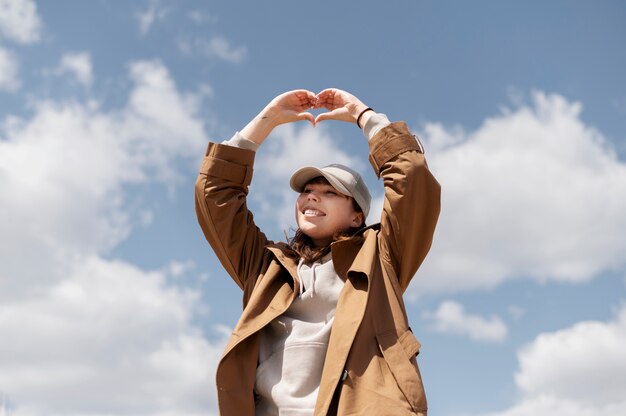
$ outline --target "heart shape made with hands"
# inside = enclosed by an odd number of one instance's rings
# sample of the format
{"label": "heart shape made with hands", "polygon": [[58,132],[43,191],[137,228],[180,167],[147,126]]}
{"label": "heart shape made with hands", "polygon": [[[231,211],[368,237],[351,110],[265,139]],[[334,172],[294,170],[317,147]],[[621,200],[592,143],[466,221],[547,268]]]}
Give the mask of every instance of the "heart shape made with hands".
{"label": "heart shape made with hands", "polygon": [[[282,94],[275,98],[272,103],[279,112],[283,111],[290,114],[290,116],[284,113],[285,117],[284,122],[303,120],[307,120],[315,125],[319,122],[326,120],[335,120],[356,123],[358,119],[368,107],[353,95],[345,91],[334,88],[328,88],[316,94],[310,91],[303,89],[290,91]],[[321,109],[327,110],[314,116],[310,111],[312,109],[314,110]]]}

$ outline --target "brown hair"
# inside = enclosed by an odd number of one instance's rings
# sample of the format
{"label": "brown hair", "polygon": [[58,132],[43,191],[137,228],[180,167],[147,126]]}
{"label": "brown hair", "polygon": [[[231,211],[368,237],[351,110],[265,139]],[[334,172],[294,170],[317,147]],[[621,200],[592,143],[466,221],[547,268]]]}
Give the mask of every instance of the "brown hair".
{"label": "brown hair", "polygon": [[[293,237],[289,240],[289,244],[296,254],[302,258],[307,263],[311,263],[320,259],[330,252],[330,245],[323,247],[318,247],[314,245],[313,240],[298,228]],[[333,235],[332,242],[348,239],[353,237],[354,234],[363,227],[365,227],[365,217],[362,223],[359,227],[350,227],[347,229],[339,231]],[[315,184],[331,184],[323,176],[319,176],[312,179],[304,185]],[[354,211],[362,213],[362,210],[356,202],[354,198],[350,197]]]}

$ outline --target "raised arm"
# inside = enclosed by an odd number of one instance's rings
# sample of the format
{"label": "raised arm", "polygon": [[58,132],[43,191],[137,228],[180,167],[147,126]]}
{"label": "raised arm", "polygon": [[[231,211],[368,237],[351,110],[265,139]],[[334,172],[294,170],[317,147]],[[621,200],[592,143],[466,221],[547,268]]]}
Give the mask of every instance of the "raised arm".
{"label": "raised arm", "polygon": [[383,178],[385,191],[379,242],[382,261],[398,279],[402,290],[405,290],[413,276],[429,251],[440,210],[440,186],[428,168],[424,156],[422,146],[404,122],[388,123],[386,117],[377,114],[355,96],[343,90],[331,88],[318,93],[317,108],[325,108],[330,111],[317,116],[316,122],[331,119],[355,123],[369,135],[370,161],[377,176]]}
{"label": "raised arm", "polygon": [[[253,284],[262,265],[265,246],[270,242],[255,224],[252,213],[248,210],[246,200],[252,176],[255,151],[225,144],[210,143],[202,163],[195,187],[195,203],[197,218],[207,240],[228,273],[242,289],[248,284]],[[274,128],[281,124],[303,120],[314,122],[313,115],[304,111],[313,106],[316,99],[314,94],[305,90],[295,90],[280,95],[272,100],[239,134],[244,138],[260,145]]]}
{"label": "raised arm", "polygon": [[430,249],[440,210],[440,186],[428,168],[421,145],[404,122],[395,122],[383,128],[369,141],[370,151],[370,161],[378,177],[382,177],[385,190],[379,244],[382,259],[393,271],[397,277],[403,291],[405,290]]}

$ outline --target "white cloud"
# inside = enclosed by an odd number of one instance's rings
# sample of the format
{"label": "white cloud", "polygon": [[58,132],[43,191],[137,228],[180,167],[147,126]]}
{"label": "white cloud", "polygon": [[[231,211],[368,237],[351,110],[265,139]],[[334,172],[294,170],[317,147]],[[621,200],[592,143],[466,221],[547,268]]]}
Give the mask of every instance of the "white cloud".
{"label": "white cloud", "polygon": [[626,403],[613,403],[594,406],[586,405],[574,400],[557,398],[549,395],[541,395],[524,401],[516,406],[503,412],[491,413],[483,416],[552,416],[556,415],[571,416],[623,416],[626,412]]}
{"label": "white cloud", "polygon": [[[250,197],[261,210],[257,214],[270,219],[284,230],[295,229],[294,203],[297,195],[289,186],[289,179],[294,171],[306,165],[323,166],[333,163],[339,163],[347,165],[363,173],[365,166],[364,162],[341,149],[328,133],[325,127],[320,125],[313,127],[302,123],[298,128],[291,124],[279,126],[258,150],[255,165],[255,172]],[[276,236],[283,238],[282,234]]]}
{"label": "white cloud", "polygon": [[37,42],[40,38],[41,22],[37,12],[36,3],[32,0],[0,0],[0,31],[4,37],[19,43],[25,44]]}
{"label": "white cloud", "polygon": [[21,83],[19,79],[19,64],[16,57],[10,51],[0,47],[0,90],[12,92],[20,88]]}
{"label": "white cloud", "polygon": [[[171,284],[194,270],[189,261],[173,261],[161,271],[146,271],[125,262],[103,258],[136,227],[153,215],[142,204],[142,185],[156,184],[174,188],[180,179],[176,164],[180,159],[197,166],[207,139],[197,112],[200,102],[180,93],[162,63],[145,61],[130,64],[129,71],[133,84],[127,104],[118,110],[102,111],[97,102],[47,101],[35,104],[31,118],[4,117],[0,131],[0,250],[2,257],[0,264],[0,392],[6,394],[13,415],[63,414],[68,415],[130,413],[140,415],[205,414],[216,407],[212,377],[227,336],[221,328],[216,341],[208,342],[192,319],[207,312],[196,291],[178,289]],[[132,198],[126,191],[127,185],[134,185]]]}
{"label": "white cloud", "polygon": [[626,389],[626,305],[622,305],[614,321],[604,322],[592,321],[580,322],[569,328],[555,332],[541,334],[532,343],[518,351],[519,369],[514,378],[522,396],[519,403],[506,411],[492,414],[488,416],[557,415],[580,416],[618,416],[626,413],[626,398],[623,393]]}
{"label": "white cloud", "polygon": [[65,276],[70,266],[83,256],[91,254],[105,254],[127,236],[135,223],[146,217],[146,210],[128,210],[129,201],[123,190],[123,185],[159,182],[173,188],[180,179],[173,162],[180,158],[198,159],[207,140],[200,120],[196,116],[196,108],[188,108],[188,101],[178,92],[166,69],[158,62],[141,61],[130,65],[130,72],[134,85],[125,109],[108,112],[100,111],[97,103],[55,102],[39,102],[30,120],[7,117],[3,122],[0,144],[0,203],[4,210],[0,220],[0,247],[6,259],[0,263],[0,298],[10,297],[49,283]]}
{"label": "white cloud", "polygon": [[200,54],[205,56],[218,58],[231,63],[238,64],[244,61],[247,55],[247,50],[246,46],[234,47],[231,45],[230,41],[222,36],[216,36],[210,39],[197,38],[190,40],[182,38],[178,40],[178,46],[180,51],[187,55],[193,55]]}
{"label": "white cloud", "polygon": [[413,286],[418,293],[463,290],[495,286],[506,280],[524,277],[541,281],[552,280],[571,282],[587,281],[603,271],[623,267],[625,263],[626,241],[626,173],[626,165],[619,160],[600,132],[584,124],[580,117],[581,103],[569,102],[561,96],[535,92],[532,105],[504,111],[499,115],[489,119],[475,132],[466,133],[459,129],[447,129],[437,124],[426,124],[423,136],[427,145],[429,164],[442,186],[442,211],[433,248]]}
{"label": "white cloud", "polygon": [[63,55],[58,70],[59,73],[68,73],[74,76],[79,83],[85,86],[90,86],[93,81],[93,72],[91,58],[89,52],[81,52],[77,53],[68,53]]}
{"label": "white cloud", "polygon": [[212,377],[229,332],[220,328],[218,340],[209,343],[190,322],[199,304],[198,293],[176,289],[166,285],[166,275],[160,272],[145,272],[127,263],[91,257],[77,263],[67,279],[26,300],[4,301],[0,311],[0,332],[4,341],[0,344],[0,388],[17,408],[15,415],[62,414],[66,415],[130,413],[140,415],[171,413],[176,414],[206,414],[207,410],[216,408]]}
{"label": "white cloud", "polygon": [[139,25],[140,34],[144,36],[148,34],[153,24],[159,21],[163,21],[166,17],[169,12],[169,9],[161,6],[158,0],[153,0],[149,2],[148,6],[145,10],[136,12],[135,16]]}
{"label": "white cloud", "polygon": [[442,333],[466,336],[476,341],[487,342],[502,342],[506,337],[508,332],[508,328],[500,318],[496,316],[485,318],[478,315],[467,314],[461,304],[453,301],[443,301],[436,311],[431,313],[425,313],[424,318],[432,323],[429,329]]}
{"label": "white cloud", "polygon": [[520,368],[515,378],[516,383],[525,395],[552,394],[556,396],[579,400],[591,404],[611,403],[619,401],[626,401],[624,394],[626,390],[626,305],[619,312],[615,320],[610,322],[600,322],[596,321],[580,322],[570,328],[552,333],[539,335],[532,343],[521,350],[518,354]]}

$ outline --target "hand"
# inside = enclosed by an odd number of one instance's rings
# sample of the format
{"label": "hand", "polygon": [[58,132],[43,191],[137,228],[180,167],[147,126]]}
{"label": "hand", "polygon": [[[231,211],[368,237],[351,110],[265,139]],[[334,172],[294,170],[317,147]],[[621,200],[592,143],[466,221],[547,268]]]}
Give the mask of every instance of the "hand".
{"label": "hand", "polygon": [[[314,108],[325,108],[331,111],[320,114],[314,120],[315,124],[324,120],[338,120],[348,122],[356,123],[358,117],[361,112],[368,107],[352,94],[342,90],[334,88],[330,88],[324,90],[317,94],[317,102]],[[365,125],[363,120],[360,125]]]}
{"label": "hand", "polygon": [[307,120],[314,125],[315,121],[313,115],[305,110],[313,108],[317,102],[317,98],[315,94],[307,90],[301,89],[286,92],[276,97],[251,121],[240,131],[241,135],[258,144],[261,144],[273,129],[278,125],[301,120]]}
{"label": "hand", "polygon": [[275,126],[282,124],[303,120],[308,120],[313,125],[315,121],[312,114],[304,111],[314,107],[317,101],[316,95],[308,90],[301,89],[286,92],[274,98],[264,109],[259,116],[270,121]]}

